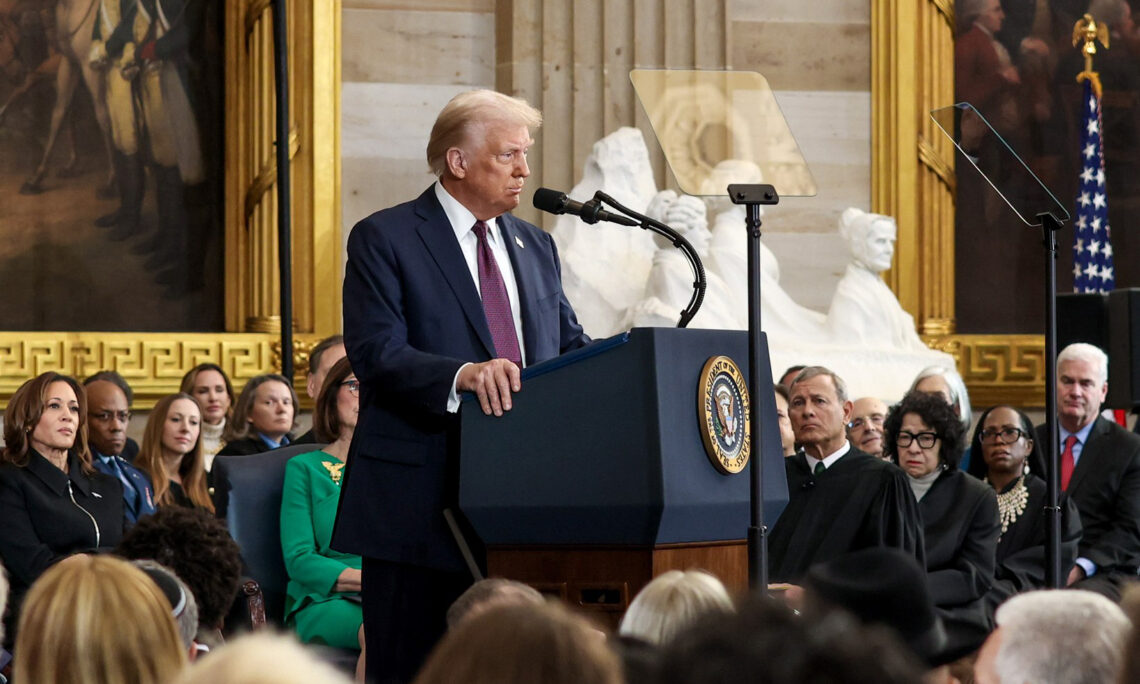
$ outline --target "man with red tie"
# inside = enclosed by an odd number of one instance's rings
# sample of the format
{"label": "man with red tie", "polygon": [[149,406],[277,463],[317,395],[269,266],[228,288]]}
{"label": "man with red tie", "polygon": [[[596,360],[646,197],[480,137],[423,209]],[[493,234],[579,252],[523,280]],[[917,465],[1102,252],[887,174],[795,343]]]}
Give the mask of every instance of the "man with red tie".
{"label": "man with red tie", "polygon": [[512,407],[512,394],[521,390],[520,369],[589,343],[563,292],[557,250],[548,233],[509,214],[517,206],[529,169],[526,157],[542,115],[524,101],[484,89],[457,94],[438,115],[427,148],[428,164],[439,180],[415,200],[376,213],[359,222],[350,234],[344,288],[344,339],[350,363],[361,384],[359,421],[348,456],[332,547],[363,556],[362,593],[369,682],[409,682],[437,639],[444,633],[447,606],[473,581],[444,517],[444,509],[455,509],[458,494],[459,392],[473,392],[480,405],[467,408],[501,416]]}
{"label": "man with red tie", "polygon": [[[1140,437],[1099,415],[1107,393],[1107,356],[1101,349],[1087,343],[1074,343],[1062,350],[1057,358],[1058,419],[1060,426],[1060,482],[1064,495],[1072,498],[1079,510],[1083,531],[1076,563],[1069,572],[1067,584],[1076,588],[1089,589],[1119,601],[1122,580],[1136,577],[1140,561]],[[1038,426],[1038,440],[1046,444],[1045,426]]]}

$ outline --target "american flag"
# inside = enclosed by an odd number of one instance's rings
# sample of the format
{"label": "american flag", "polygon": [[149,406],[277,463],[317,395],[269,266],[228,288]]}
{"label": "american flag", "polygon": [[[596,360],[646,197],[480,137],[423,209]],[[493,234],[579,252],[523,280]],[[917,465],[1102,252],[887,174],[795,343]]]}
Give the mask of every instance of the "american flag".
{"label": "american flag", "polygon": [[1094,91],[1090,79],[1084,79],[1083,106],[1084,111],[1081,150],[1082,168],[1076,208],[1074,255],[1074,292],[1083,293],[1106,292],[1114,288],[1114,271],[1107,205],[1106,181],[1101,133],[1102,123],[1099,98]]}

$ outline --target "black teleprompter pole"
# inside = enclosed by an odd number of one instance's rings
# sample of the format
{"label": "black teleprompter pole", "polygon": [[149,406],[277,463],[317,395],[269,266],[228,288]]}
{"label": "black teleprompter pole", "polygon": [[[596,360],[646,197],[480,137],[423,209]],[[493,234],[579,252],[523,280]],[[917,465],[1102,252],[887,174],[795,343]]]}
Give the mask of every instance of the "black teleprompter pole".
{"label": "black teleprompter pole", "polygon": [[291,187],[289,136],[289,109],[287,33],[287,0],[275,0],[273,7],[273,22],[276,112],[276,173],[278,216],[278,256],[279,266],[282,375],[292,383],[294,375],[293,356],[293,329],[291,241]]}
{"label": "black teleprompter pole", "polygon": [[764,522],[763,507],[761,436],[762,425],[759,397],[759,392],[772,390],[761,385],[760,364],[767,364],[770,360],[761,358],[761,243],[761,205],[777,205],[779,198],[774,186],[758,184],[735,184],[727,186],[728,193],[733,203],[745,206],[747,212],[746,221],[747,234],[749,370],[748,385],[751,399],[750,424],[750,500],[751,518],[748,533],[748,562],[749,586],[754,591],[766,594],[768,583],[767,527]]}
{"label": "black teleprompter pole", "polygon": [[1047,466],[1047,497],[1044,509],[1046,520],[1046,585],[1051,588],[1063,588],[1068,578],[1062,576],[1061,553],[1061,520],[1059,476],[1060,468],[1058,451],[1059,433],[1057,415],[1056,359],[1057,353],[1056,265],[1057,253],[1056,233],[1062,225],[1052,213],[1045,212],[1036,216],[1041,220],[1046,274],[1045,299],[1046,310],[1045,351],[1046,381],[1045,394],[1046,434],[1045,455]]}

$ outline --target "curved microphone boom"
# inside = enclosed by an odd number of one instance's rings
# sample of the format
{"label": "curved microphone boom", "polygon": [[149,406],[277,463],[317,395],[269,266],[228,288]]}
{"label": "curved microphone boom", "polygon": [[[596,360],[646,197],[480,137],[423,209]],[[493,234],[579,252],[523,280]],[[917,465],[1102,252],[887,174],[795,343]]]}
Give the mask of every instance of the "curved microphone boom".
{"label": "curved microphone boom", "polygon": [[565,193],[547,188],[539,188],[535,193],[533,199],[533,207],[555,215],[566,214],[576,215],[586,224],[594,224],[600,221],[605,221],[628,226],[639,226],[639,223],[625,216],[614,214],[603,209],[600,201],[596,197],[584,203],[570,199]]}

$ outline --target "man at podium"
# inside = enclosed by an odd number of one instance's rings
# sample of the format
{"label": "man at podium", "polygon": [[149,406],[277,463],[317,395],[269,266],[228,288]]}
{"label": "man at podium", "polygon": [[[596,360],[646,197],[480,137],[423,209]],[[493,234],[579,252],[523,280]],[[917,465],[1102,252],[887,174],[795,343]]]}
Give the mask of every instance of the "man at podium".
{"label": "man at podium", "polygon": [[482,411],[499,416],[511,409],[512,393],[521,390],[520,369],[589,343],[563,292],[557,250],[548,233],[507,213],[518,205],[529,170],[526,157],[542,115],[525,101],[483,89],[457,94],[438,115],[427,148],[428,163],[439,180],[414,200],[376,213],[360,221],[350,234],[344,288],[344,337],[352,369],[361,383],[359,423],[349,452],[332,547],[363,556],[362,591],[369,682],[408,682],[444,631],[446,609],[473,581],[445,518],[444,509],[457,510],[460,392],[474,392]]}
{"label": "man at podium", "polygon": [[797,584],[811,565],[834,559],[850,551],[877,546],[896,547],[915,556],[921,567],[925,567],[922,524],[917,502],[904,473],[897,466],[853,448],[844,431],[853,411],[843,380],[827,368],[816,366],[803,369],[793,380],[790,390],[789,413],[797,442],[804,450],[785,460],[790,501],[774,527],[769,541],[771,581]]}

